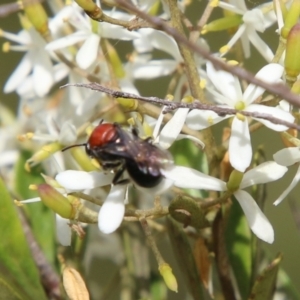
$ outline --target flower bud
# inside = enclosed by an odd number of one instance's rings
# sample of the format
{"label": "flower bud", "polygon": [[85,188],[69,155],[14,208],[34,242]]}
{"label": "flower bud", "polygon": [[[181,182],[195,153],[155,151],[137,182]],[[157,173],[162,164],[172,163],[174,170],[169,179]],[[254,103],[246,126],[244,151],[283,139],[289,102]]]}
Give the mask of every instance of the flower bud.
{"label": "flower bud", "polygon": [[75,0],[75,1],[83,10],[89,14],[91,13],[94,15],[96,15],[96,11],[98,15],[100,11],[101,11],[101,14],[99,16],[100,18],[102,13],[101,9],[91,0]]}
{"label": "flower bud", "polygon": [[287,76],[292,77],[290,78],[296,80],[296,77],[299,75],[300,71],[300,59],[299,55],[300,51],[300,24],[296,24],[296,25],[292,27],[288,35],[286,43],[286,53],[284,65]]}
{"label": "flower bud", "polygon": [[26,165],[26,169],[30,170],[30,167],[34,166],[38,164],[48,158],[53,154],[58,151],[62,148],[61,144],[57,142],[54,142],[50,144],[44,146],[34,154],[31,158],[27,160]]}
{"label": "flower bud", "polygon": [[73,157],[79,165],[83,170],[88,172],[91,171],[99,170],[92,162],[90,158],[88,157],[83,149],[79,147],[74,147],[70,149],[70,151]]}
{"label": "flower bud", "polygon": [[233,170],[230,175],[229,180],[227,183],[227,187],[228,191],[233,192],[234,192],[239,189],[239,187],[243,178],[243,173],[236,170]]}
{"label": "flower bud", "polygon": [[173,218],[184,225],[185,226],[192,226],[198,229],[201,229],[209,226],[208,222],[205,218],[205,217],[204,213],[197,202],[193,199],[187,196],[178,196],[170,203],[169,208],[169,212],[172,217]]}
{"label": "flower bud", "polygon": [[42,5],[38,2],[33,2],[30,4],[26,4],[24,8],[24,10],[28,19],[34,27],[42,36],[46,36],[49,35],[48,18],[48,17]]}
{"label": "flower bud", "polygon": [[62,217],[68,219],[74,219],[75,217],[75,210],[69,201],[69,200],[56,190],[54,188],[47,184],[40,184],[37,190],[42,202],[48,207],[58,214]]}
{"label": "flower bud", "polygon": [[294,0],[292,3],[288,12],[285,19],[285,23],[281,30],[281,36],[285,39],[287,39],[290,31],[291,29],[298,21],[300,13],[300,0]]}
{"label": "flower bud", "polygon": [[123,64],[115,48],[114,48],[106,39],[105,44],[107,51],[107,53],[109,57],[109,60],[111,64],[115,74],[117,78],[124,78],[126,74],[124,68],[123,69]]}
{"label": "flower bud", "polygon": [[164,280],[165,283],[169,289],[175,292],[178,292],[178,287],[176,277],[173,275],[171,267],[166,263],[163,263],[159,265],[159,271]]}
{"label": "flower bud", "polygon": [[236,27],[243,23],[241,15],[230,15],[232,16],[227,16],[213,21],[204,26],[201,33],[204,34],[208,33],[206,32],[211,32],[220,31]]}

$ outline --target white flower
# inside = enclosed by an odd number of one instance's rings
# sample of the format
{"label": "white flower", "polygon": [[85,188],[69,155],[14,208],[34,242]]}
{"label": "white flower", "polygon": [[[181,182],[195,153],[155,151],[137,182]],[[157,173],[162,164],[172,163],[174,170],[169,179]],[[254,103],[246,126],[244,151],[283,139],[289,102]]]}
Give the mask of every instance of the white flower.
{"label": "white flower", "polygon": [[7,93],[17,90],[22,90],[23,86],[27,91],[26,87],[29,78],[32,82],[32,88],[37,96],[42,97],[48,93],[54,82],[52,62],[48,53],[45,49],[46,43],[35,29],[33,27],[28,30],[23,30],[16,35],[16,34],[9,33],[1,30],[0,35],[1,36],[9,40],[21,44],[19,45],[10,45],[9,50],[26,52],[19,64],[7,81],[4,87],[4,92]]}
{"label": "white flower", "polygon": [[262,5],[258,6],[251,10],[248,10],[244,0],[231,0],[227,3],[222,1],[219,2],[218,6],[222,8],[230,11],[242,16],[243,24],[241,24],[236,32],[226,46],[221,49],[224,54],[228,52],[232,46],[236,43],[238,39],[241,39],[242,45],[244,52],[245,57],[248,58],[250,57],[250,43],[254,44],[253,45],[265,59],[269,62],[273,59],[274,55],[272,51],[266,43],[260,37],[257,32],[264,32],[266,28],[270,27],[276,20],[276,16],[273,10],[269,10],[268,13],[264,13],[264,9],[272,3],[266,3]]}
{"label": "white flower", "polygon": [[[290,113],[286,112],[279,108],[252,103],[263,94],[264,89],[250,83],[243,94],[238,78],[224,71],[216,71],[211,63],[207,62],[207,74],[217,91],[211,89],[207,90],[213,95],[215,101],[223,107],[227,107],[243,111],[264,113],[285,121],[293,122],[294,118]],[[252,156],[252,150],[247,118],[236,116],[233,119],[231,127],[231,134],[229,142],[229,156],[231,165],[240,172],[244,172],[251,162]],[[222,117],[211,111],[194,110],[189,113],[186,121],[188,126],[193,129],[198,130],[204,129],[225,119],[231,117],[230,115]],[[255,77],[263,80],[269,83],[276,83],[280,78],[283,72],[283,68],[281,65],[272,63],[265,66],[257,73]],[[288,129],[286,126],[275,124],[267,120],[258,118],[253,118],[262,123],[269,128],[276,131],[284,131]]]}
{"label": "white flower", "polygon": [[[273,155],[274,160],[279,164],[283,166],[291,166],[295,164],[300,162],[300,147],[291,147],[280,150]],[[300,164],[295,175],[291,183],[287,188],[278,198],[274,203],[274,205],[276,205],[280,204],[291,191],[298,183],[300,180]]]}
{"label": "white flower", "polygon": [[[256,203],[249,193],[241,190],[252,185],[270,182],[281,178],[288,169],[273,162],[267,162],[245,173],[239,189],[233,193],[240,204],[245,214],[251,229],[259,238],[269,243],[273,243],[274,237],[273,228]],[[167,170],[161,170],[167,181],[175,186],[182,188],[223,191],[227,190],[226,183],[221,180],[212,177],[190,168],[179,166],[174,166]],[[105,202],[100,210],[98,225],[101,231],[108,233],[115,231],[120,225],[124,216],[125,208],[124,202],[127,185],[117,185],[112,187],[110,192]],[[64,187],[72,190],[76,190],[88,188],[88,189],[102,185],[106,185],[112,178],[112,174],[106,174],[99,172],[65,171],[57,175],[56,180]],[[104,176],[110,176],[107,179],[103,180]],[[147,191],[147,189],[142,190]]]}
{"label": "white flower", "polygon": [[[282,177],[286,173],[287,168],[271,161],[262,164],[246,172],[243,177],[239,189],[233,192],[233,194],[241,206],[245,214],[250,228],[257,237],[269,243],[273,243],[274,239],[274,232],[272,226],[250,194],[243,190],[251,185],[262,184],[276,180]],[[182,188],[201,189],[221,191],[226,191],[227,189],[226,183],[221,180],[212,177],[195,170],[184,167],[175,167],[174,169],[169,171],[168,174],[164,171],[164,175],[170,179],[173,179],[175,186]]]}
{"label": "white flower", "polygon": [[[68,21],[77,31],[69,35],[57,39],[47,45],[45,50],[51,51],[63,49],[81,42],[83,42],[76,55],[76,61],[79,67],[83,69],[87,69],[93,65],[97,60],[101,37],[122,40],[131,40],[139,37],[139,33],[135,32],[130,32],[119,26],[104,22],[97,22],[90,19],[87,15],[82,13],[82,11],[77,4],[74,4],[63,8],[61,12],[56,16],[52,22],[56,24],[61,23],[60,20]],[[119,12],[104,12],[107,14],[119,19],[129,19],[129,15]]]}

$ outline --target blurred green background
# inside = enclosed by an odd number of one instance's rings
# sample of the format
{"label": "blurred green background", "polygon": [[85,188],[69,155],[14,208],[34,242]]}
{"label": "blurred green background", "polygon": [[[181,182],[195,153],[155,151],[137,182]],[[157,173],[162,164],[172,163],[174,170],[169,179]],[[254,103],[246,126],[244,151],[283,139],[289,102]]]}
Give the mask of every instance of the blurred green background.
{"label": "blurred green background", "polygon": [[[300,186],[298,185],[287,198],[277,207],[273,206],[273,202],[290,183],[298,166],[293,166],[282,180],[277,182],[268,184],[268,196],[265,206],[266,215],[274,226],[275,234],[275,241],[273,245],[264,244],[264,247],[271,253],[273,258],[279,251],[283,253],[284,259],[282,265],[294,284],[300,293],[300,231]],[[7,79],[19,62],[23,54],[14,52],[4,53],[0,51],[0,81],[1,85],[0,94],[0,101],[15,111],[18,104],[18,98],[15,93],[7,94],[3,94],[3,86]],[[263,128],[253,134],[252,139],[254,149],[263,144],[268,161],[272,159],[272,155],[283,147],[283,145],[279,135],[267,129]],[[164,80],[157,80],[154,84],[144,81],[139,81],[138,86],[142,94],[156,96],[164,96]],[[0,28],[7,31],[17,33],[20,27],[18,17],[15,12],[8,17],[0,18]],[[246,68],[255,72],[264,64],[263,60],[258,54],[250,61],[246,62]],[[275,27],[271,27],[263,36],[269,41],[274,51],[277,44],[277,39],[274,33]],[[192,6],[189,9],[194,11],[199,16],[204,5],[200,5],[205,1],[194,1]],[[218,38],[218,45],[215,45],[211,35],[207,36],[213,50],[216,51],[221,42]],[[214,130],[220,138],[221,126],[214,127]],[[260,4],[258,1],[250,1],[249,5],[254,6]],[[220,39],[226,40],[226,36],[220,33]],[[1,45],[6,41],[2,38],[0,38]],[[90,254],[97,254],[92,248]],[[298,221],[298,228],[296,223],[295,216]],[[272,41],[271,37],[275,37]]]}

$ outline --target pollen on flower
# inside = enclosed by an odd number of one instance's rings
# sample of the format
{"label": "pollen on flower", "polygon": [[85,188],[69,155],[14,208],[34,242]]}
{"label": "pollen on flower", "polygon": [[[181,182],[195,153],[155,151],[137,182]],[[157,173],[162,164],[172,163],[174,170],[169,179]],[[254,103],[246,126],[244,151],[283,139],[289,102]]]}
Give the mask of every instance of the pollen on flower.
{"label": "pollen on flower", "polygon": [[223,54],[227,53],[229,51],[230,47],[227,45],[224,46],[219,49],[219,51],[222,55]]}
{"label": "pollen on flower", "polygon": [[201,89],[205,89],[207,84],[207,81],[205,79],[201,79],[199,83],[199,85]]}
{"label": "pollen on flower", "polygon": [[245,109],[245,103],[242,101],[237,101],[235,105],[235,109],[237,110],[241,110],[240,111]]}
{"label": "pollen on flower", "polygon": [[21,141],[19,142],[24,142],[24,141],[32,139],[34,135],[34,133],[30,132],[28,132],[28,133],[20,135],[17,136],[17,140]]}
{"label": "pollen on flower", "polygon": [[211,125],[215,124],[214,123],[214,120],[212,116],[210,116],[207,118],[207,122]]}
{"label": "pollen on flower", "polygon": [[195,100],[194,99],[191,95],[187,95],[189,96],[185,96],[182,100],[182,103],[191,103]]}
{"label": "pollen on flower", "polygon": [[175,100],[174,99],[174,96],[170,94],[167,94],[166,99],[166,100],[171,101]]}
{"label": "pollen on flower", "polygon": [[245,121],[246,117],[243,115],[239,113],[237,113],[236,116],[240,121]]}
{"label": "pollen on flower", "polygon": [[232,66],[235,66],[239,64],[239,62],[235,60],[231,60],[227,61],[228,64]]}
{"label": "pollen on flower", "polygon": [[30,186],[29,184],[29,190],[37,190],[38,188],[39,187],[35,184],[31,184]]}
{"label": "pollen on flower", "polygon": [[211,2],[210,0],[209,6],[212,7],[217,7],[219,4],[219,0],[212,0]]}
{"label": "pollen on flower", "polygon": [[20,201],[15,199],[14,202],[15,205],[19,207],[23,206],[23,203]]}
{"label": "pollen on flower", "polygon": [[3,43],[2,47],[2,51],[5,53],[9,52],[10,50],[10,46],[11,46],[10,42],[7,42]]}

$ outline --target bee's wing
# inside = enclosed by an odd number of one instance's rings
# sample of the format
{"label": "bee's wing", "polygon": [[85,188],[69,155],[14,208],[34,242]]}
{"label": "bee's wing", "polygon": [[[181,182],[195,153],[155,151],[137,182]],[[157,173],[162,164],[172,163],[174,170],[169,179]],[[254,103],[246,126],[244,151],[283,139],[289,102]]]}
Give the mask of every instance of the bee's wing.
{"label": "bee's wing", "polygon": [[155,146],[148,141],[142,139],[135,135],[131,135],[125,131],[118,127],[120,140],[119,142],[106,145],[100,150],[108,154],[113,155],[119,158],[123,158],[131,161],[131,163],[136,164],[140,170],[146,174],[148,173],[152,175],[156,176],[160,174],[160,169],[165,168],[169,165],[173,163],[172,159],[170,155],[167,151],[161,149]]}

